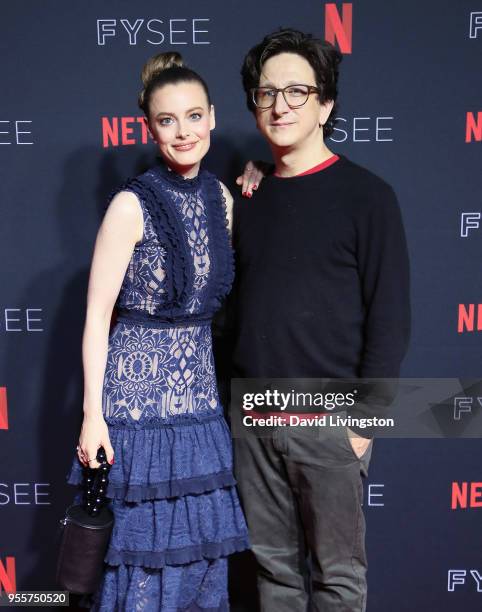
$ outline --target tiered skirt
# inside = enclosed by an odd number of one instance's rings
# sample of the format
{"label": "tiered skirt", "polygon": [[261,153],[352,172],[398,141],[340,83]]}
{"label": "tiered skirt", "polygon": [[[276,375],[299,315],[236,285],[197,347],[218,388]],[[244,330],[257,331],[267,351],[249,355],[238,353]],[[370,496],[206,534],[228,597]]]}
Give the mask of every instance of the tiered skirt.
{"label": "tiered skirt", "polygon": [[[107,418],[111,443],[114,449],[115,462],[110,471],[107,493],[114,516],[114,527],[105,560],[105,571],[98,591],[93,595],[91,609],[104,612],[175,612],[224,611],[229,609],[227,590],[227,556],[248,547],[247,529],[235,487],[232,471],[232,450],[230,433],[222,413],[183,415],[165,421],[157,419],[142,423]],[[75,457],[68,479],[69,484],[78,485],[82,484],[82,466]]]}

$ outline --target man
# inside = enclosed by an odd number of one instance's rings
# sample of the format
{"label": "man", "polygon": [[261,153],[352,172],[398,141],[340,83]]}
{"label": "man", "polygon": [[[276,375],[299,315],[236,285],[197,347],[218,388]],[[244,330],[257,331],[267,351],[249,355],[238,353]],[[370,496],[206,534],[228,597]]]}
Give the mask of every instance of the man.
{"label": "man", "polygon": [[[242,69],[243,84],[257,127],[270,146],[274,161],[274,173],[264,179],[252,200],[234,203],[234,243],[237,257],[236,308],[236,336],[233,360],[233,377],[396,378],[407,346],[410,325],[408,255],[399,208],[392,188],[375,175],[330,150],[324,142],[333,130],[336,105],[339,54],[333,46],[291,29],[274,32],[247,53]],[[344,430],[324,437],[291,435],[288,427],[279,427],[263,438],[254,436],[235,439],[236,473],[258,568],[258,585],[262,612],[301,612],[308,608],[317,612],[363,611],[366,607],[365,523],[361,506],[363,492],[361,475],[366,476],[371,452],[371,440]]]}

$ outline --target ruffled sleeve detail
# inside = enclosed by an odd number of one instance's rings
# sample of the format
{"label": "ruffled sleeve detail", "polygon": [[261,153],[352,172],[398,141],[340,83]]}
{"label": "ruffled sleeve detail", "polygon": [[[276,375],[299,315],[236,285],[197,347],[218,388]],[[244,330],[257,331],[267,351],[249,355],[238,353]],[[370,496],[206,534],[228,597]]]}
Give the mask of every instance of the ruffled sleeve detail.
{"label": "ruffled sleeve detail", "polygon": [[212,221],[212,232],[216,247],[216,279],[211,292],[210,301],[210,306],[214,312],[219,309],[223,299],[231,289],[234,278],[234,256],[229,233],[226,202],[222,190],[221,185],[217,178],[206,170],[204,173],[204,186],[207,200],[209,204]]}
{"label": "ruffled sleeve detail", "polygon": [[128,181],[112,194],[111,198],[119,191],[126,190],[135,193],[148,211],[159,242],[166,248],[166,269],[170,271],[166,289],[166,295],[156,309],[156,313],[174,319],[182,313],[189,285],[189,279],[192,272],[190,259],[187,254],[182,232],[178,219],[167,199],[163,199],[161,190],[155,188],[154,184],[155,178],[151,170],[142,175]]}
{"label": "ruffled sleeve detail", "polygon": [[186,305],[194,283],[194,266],[193,257],[187,242],[186,231],[181,218],[172,200],[183,186],[183,193],[200,194],[205,204],[209,221],[209,244],[213,245],[211,250],[213,265],[210,284],[200,309],[196,314],[201,314],[205,317],[212,317],[219,308],[223,299],[230,291],[234,276],[234,258],[230,240],[225,200],[220,183],[214,175],[203,169],[195,179],[184,179],[162,167],[150,170],[143,174],[124,183],[120,188],[111,194],[111,198],[120,191],[125,190],[135,193],[148,213],[159,243],[165,248],[166,254],[165,266],[168,273],[166,284],[166,292],[157,306],[155,314],[174,321],[189,322],[189,315],[186,311]]}

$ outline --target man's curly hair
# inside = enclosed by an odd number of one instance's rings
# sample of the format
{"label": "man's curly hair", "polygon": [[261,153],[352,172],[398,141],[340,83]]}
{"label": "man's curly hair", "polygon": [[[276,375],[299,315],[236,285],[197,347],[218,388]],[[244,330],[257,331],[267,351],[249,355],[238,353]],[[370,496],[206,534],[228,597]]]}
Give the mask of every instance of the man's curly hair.
{"label": "man's curly hair", "polygon": [[333,101],[334,105],[329,117],[323,129],[325,138],[333,132],[337,110],[336,100],[338,92],[337,87],[339,64],[342,59],[342,55],[331,43],[317,39],[310,35],[294,29],[281,29],[268,35],[257,45],[250,50],[245,57],[241,70],[242,81],[245,92],[248,109],[254,113],[256,108],[251,97],[251,89],[258,87],[263,66],[269,58],[282,53],[295,53],[307,60],[314,72],[317,86],[320,90],[319,100],[321,104],[328,101]]}

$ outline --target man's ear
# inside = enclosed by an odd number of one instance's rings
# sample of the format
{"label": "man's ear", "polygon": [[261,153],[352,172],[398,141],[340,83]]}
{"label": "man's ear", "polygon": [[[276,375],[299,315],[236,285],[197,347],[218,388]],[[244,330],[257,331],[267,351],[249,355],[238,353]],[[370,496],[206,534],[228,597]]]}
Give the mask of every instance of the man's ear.
{"label": "man's ear", "polygon": [[320,103],[319,125],[321,127],[325,125],[332,110],[334,105],[334,101],[332,100],[328,100],[321,104]]}
{"label": "man's ear", "polygon": [[215,110],[214,105],[211,104],[210,111],[210,130],[216,129],[215,128],[216,123],[215,118]]}

